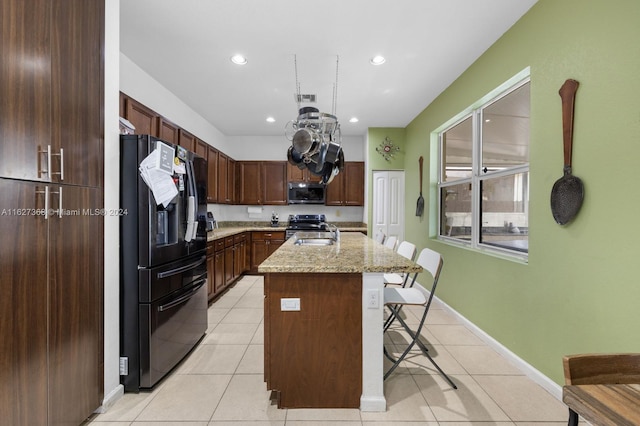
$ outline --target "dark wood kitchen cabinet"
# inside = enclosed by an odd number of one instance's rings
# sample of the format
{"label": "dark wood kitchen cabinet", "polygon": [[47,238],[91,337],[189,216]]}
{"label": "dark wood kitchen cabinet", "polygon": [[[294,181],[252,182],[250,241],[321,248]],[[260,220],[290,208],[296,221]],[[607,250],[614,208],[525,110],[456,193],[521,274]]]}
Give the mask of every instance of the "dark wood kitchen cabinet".
{"label": "dark wood kitchen cabinet", "polygon": [[209,302],[215,295],[215,247],[214,242],[207,242],[206,254],[207,276],[207,295]]}
{"label": "dark wood kitchen cabinet", "polygon": [[258,267],[261,263],[283,244],[285,240],[285,231],[253,231],[251,234],[251,247],[250,251],[251,255],[251,273],[257,273]]}
{"label": "dark wood kitchen cabinet", "polygon": [[238,199],[239,204],[256,205],[283,205],[287,204],[287,162],[283,161],[238,161],[239,194]]}
{"label": "dark wood kitchen cabinet", "polygon": [[364,206],[364,183],[365,173],[364,162],[346,162],[343,171],[336,175],[331,183],[327,185],[325,205],[338,206]]}
{"label": "dark wood kitchen cabinet", "polygon": [[239,161],[237,165],[238,169],[239,185],[238,184],[239,190],[238,198],[239,204],[248,205],[257,205],[262,204],[263,195],[261,189],[260,181],[262,176],[261,171],[261,161]]}
{"label": "dark wood kitchen cabinet", "polygon": [[217,202],[218,198],[218,159],[219,151],[209,145],[207,155],[208,176],[207,193],[207,200],[209,203],[213,203]]}
{"label": "dark wood kitchen cabinet", "polygon": [[266,205],[287,205],[287,188],[286,161],[263,161],[262,166],[263,202]]}
{"label": "dark wood kitchen cabinet", "polygon": [[179,132],[178,144],[182,147],[188,150],[188,151],[195,152],[196,146],[196,137],[192,134],[188,132],[183,129],[180,129]]}
{"label": "dark wood kitchen cabinet", "polygon": [[205,142],[198,138],[196,138],[195,141],[195,153],[200,156],[206,160],[208,159],[208,149],[209,145]]}
{"label": "dark wood kitchen cabinet", "polygon": [[226,269],[225,257],[226,253],[225,248],[225,238],[221,238],[207,243],[207,262],[208,296],[208,300],[210,301],[223,291],[226,285]]}
{"label": "dark wood kitchen cabinet", "polygon": [[81,424],[103,402],[103,346],[103,217],[100,212],[103,202],[104,1],[68,0],[3,0],[0,15],[2,62],[0,69],[0,192],[0,234],[4,237],[0,249],[0,293],[0,334],[4,342],[0,345],[0,411],[3,425],[40,425]]}
{"label": "dark wood kitchen cabinet", "polygon": [[179,127],[167,120],[163,117],[159,117],[159,124],[158,137],[162,140],[174,144],[178,144],[179,136]]}
{"label": "dark wood kitchen cabinet", "polygon": [[235,204],[237,200],[237,195],[236,182],[237,184],[236,175],[236,171],[237,161],[228,156],[227,181],[227,198],[226,202],[229,204]]}
{"label": "dark wood kitchen cabinet", "polygon": [[234,257],[235,253],[234,246],[234,237],[230,236],[225,238],[225,245],[224,254],[225,258],[224,263],[224,268],[225,286],[230,284],[234,281],[235,277],[234,272]]}
{"label": "dark wood kitchen cabinet", "polygon": [[102,2],[88,2],[80,0],[31,1],[3,0],[1,18],[2,36],[0,42],[3,64],[0,68],[0,142],[0,177],[91,186],[101,186],[103,173],[102,143],[103,95],[102,67],[104,28]]}
{"label": "dark wood kitchen cabinet", "polygon": [[234,280],[238,278],[248,270],[246,258],[247,258],[247,236],[245,232],[243,232],[234,236]]}
{"label": "dark wood kitchen cabinet", "polygon": [[319,183],[322,177],[312,174],[307,168],[301,169],[296,166],[291,164],[287,162],[287,182],[292,182]]}
{"label": "dark wood kitchen cabinet", "polygon": [[223,204],[233,204],[235,200],[235,187],[236,179],[235,181],[236,161],[220,151],[218,153],[218,191],[217,193],[218,203]]}
{"label": "dark wood kitchen cabinet", "polygon": [[[155,112],[133,99],[125,96],[124,106],[125,110],[123,115],[128,121],[132,123],[135,128],[135,134],[148,134],[154,136],[159,137],[158,127],[159,117]],[[176,129],[176,135],[172,134],[172,129],[168,123],[163,123],[163,127],[161,129],[164,135],[173,139],[172,143],[178,143],[177,128]]]}
{"label": "dark wood kitchen cabinet", "polygon": [[[0,266],[3,272],[0,276],[0,334],[4,342],[0,347],[0,411],[6,424],[80,424],[101,404],[103,391],[103,333],[102,329],[103,257],[103,217],[97,211],[102,205],[102,189],[0,179],[0,235],[8,236],[0,246]],[[55,211],[44,215],[46,206]],[[59,216],[61,199],[63,216]]]}
{"label": "dark wood kitchen cabinet", "polygon": [[220,293],[224,289],[225,285],[225,243],[224,239],[219,239],[214,242],[215,247],[214,262],[214,288],[215,293],[214,296]]}

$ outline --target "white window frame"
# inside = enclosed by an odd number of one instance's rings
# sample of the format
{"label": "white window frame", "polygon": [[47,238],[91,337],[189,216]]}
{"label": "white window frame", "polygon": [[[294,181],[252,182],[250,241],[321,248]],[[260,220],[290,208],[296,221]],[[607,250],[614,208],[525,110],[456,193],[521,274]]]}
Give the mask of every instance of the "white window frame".
{"label": "white window frame", "polygon": [[[438,172],[436,185],[437,213],[436,233],[437,239],[446,243],[493,255],[527,263],[529,253],[481,243],[480,239],[481,225],[480,198],[480,183],[484,180],[522,173],[529,173],[529,184],[530,178],[529,163],[502,170],[481,173],[482,163],[481,151],[482,147],[482,110],[525,84],[530,83],[530,68],[528,67],[479,100],[442,125],[432,133],[432,140],[437,140],[437,168]],[[445,160],[443,156],[442,143],[442,135],[470,117],[472,118],[472,173],[470,177],[448,182],[443,182]],[[469,241],[441,234],[442,226],[442,219],[441,190],[448,186],[464,184],[472,184],[471,203],[471,237]],[[525,205],[527,217],[529,216],[528,201]]]}

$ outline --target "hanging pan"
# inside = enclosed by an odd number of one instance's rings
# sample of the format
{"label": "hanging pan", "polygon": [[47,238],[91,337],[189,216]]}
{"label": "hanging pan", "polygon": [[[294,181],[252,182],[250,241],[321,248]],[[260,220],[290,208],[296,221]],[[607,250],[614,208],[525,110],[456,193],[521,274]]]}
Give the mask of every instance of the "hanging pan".
{"label": "hanging pan", "polygon": [[564,225],[570,222],[577,214],[581,207],[584,196],[584,187],[582,181],[577,177],[572,174],[572,158],[573,126],[575,99],[575,95],[579,84],[576,80],[568,79],[562,86],[559,92],[562,102],[563,143],[564,145],[564,163],[563,176],[554,183],[551,194],[550,200],[552,213],[555,220],[559,225]]}

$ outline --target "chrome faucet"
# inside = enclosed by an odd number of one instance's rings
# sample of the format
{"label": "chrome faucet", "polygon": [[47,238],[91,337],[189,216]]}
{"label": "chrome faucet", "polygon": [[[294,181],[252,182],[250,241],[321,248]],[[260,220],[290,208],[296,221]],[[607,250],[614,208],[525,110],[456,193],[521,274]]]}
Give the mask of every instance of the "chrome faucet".
{"label": "chrome faucet", "polygon": [[[330,233],[331,237],[335,242],[339,242],[340,240],[340,232],[337,226],[335,225],[324,222],[320,225],[323,225],[328,232]],[[333,226],[333,232],[331,229]]]}

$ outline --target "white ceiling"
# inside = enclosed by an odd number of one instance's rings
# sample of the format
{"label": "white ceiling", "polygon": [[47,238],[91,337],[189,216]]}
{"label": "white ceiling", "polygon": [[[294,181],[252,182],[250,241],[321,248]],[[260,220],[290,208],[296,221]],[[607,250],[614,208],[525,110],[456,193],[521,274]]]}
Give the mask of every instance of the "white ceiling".
{"label": "white ceiling", "polygon": [[[302,94],[317,94],[319,111],[331,113],[333,89],[336,78],[336,59],[339,55],[336,112],[343,135],[364,135],[368,127],[405,127],[529,9],[538,0],[326,0],[315,2],[299,0],[125,0],[121,4],[120,50],[129,58],[223,133],[232,136],[248,135],[261,136],[284,135],[284,124],[297,117],[294,55],[297,56],[299,84]],[[245,66],[231,64],[230,57],[239,53],[249,58]],[[374,66],[369,63],[370,58],[379,54],[387,58],[385,65]],[[276,123],[266,123],[267,116],[274,116]],[[348,123],[353,116],[360,118],[357,124]]]}

